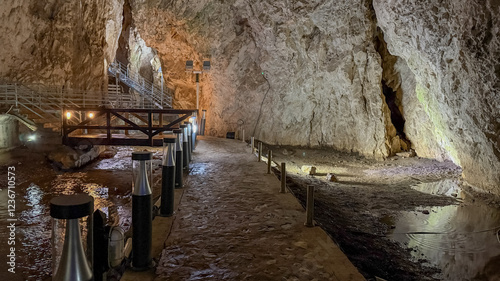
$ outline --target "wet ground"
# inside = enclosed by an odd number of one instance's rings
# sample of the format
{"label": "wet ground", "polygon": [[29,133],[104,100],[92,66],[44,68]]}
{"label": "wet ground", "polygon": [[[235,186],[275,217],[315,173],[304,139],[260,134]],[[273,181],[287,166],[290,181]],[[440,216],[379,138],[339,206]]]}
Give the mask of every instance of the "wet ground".
{"label": "wet ground", "polygon": [[[49,203],[51,198],[62,194],[87,193],[94,197],[95,208],[106,213],[110,224],[118,224],[128,231],[131,223],[131,203],[130,199],[131,187],[131,154],[134,149],[139,150],[144,149],[139,147],[133,148],[124,147],[114,151],[108,151],[104,154],[111,158],[100,158],[84,168],[78,170],[66,172],[58,171],[47,162],[44,154],[39,154],[24,148],[19,148],[0,154],[0,186],[6,186],[6,177],[7,167],[15,167],[16,173],[16,205],[15,216],[18,220],[16,224],[16,274],[7,275],[6,256],[8,246],[6,242],[9,233],[5,231],[0,231],[0,276],[8,276],[12,281],[21,280],[43,280],[51,275],[51,235],[52,223],[49,213]],[[6,207],[7,190],[3,189],[0,193],[0,228],[5,230],[8,224]],[[159,162],[159,156],[160,151],[156,148],[155,161]]]}
{"label": "wet ground", "polygon": [[[500,217],[498,197],[478,193],[461,183],[460,169],[451,163],[417,158],[393,157],[381,162],[369,160],[355,155],[324,150],[274,146],[263,149],[265,153],[272,148],[275,163],[286,162],[289,175],[288,185],[304,205],[306,185],[315,185],[317,191],[315,206],[316,219],[340,246],[350,259],[362,272],[368,280],[375,280],[375,276],[390,280],[500,280],[500,268],[492,266],[500,260],[500,241],[496,235],[500,227]],[[316,176],[310,176],[301,171],[302,165],[312,165],[318,167]],[[326,182],[326,173],[335,173],[339,182]],[[279,170],[275,169],[275,173],[280,176]]]}
{"label": "wet ground", "polygon": [[[442,163],[426,159],[397,157],[382,161],[367,160],[360,156],[319,149],[305,149],[293,147],[272,147],[275,162],[286,161],[289,175],[288,186],[300,201],[304,203],[306,186],[312,184],[316,186],[316,199],[315,206],[316,220],[339,245],[349,258],[369,280],[376,276],[389,280],[500,280],[500,251],[497,233],[500,225],[498,197],[477,193],[461,183],[459,168],[450,163]],[[99,159],[83,169],[63,173],[53,169],[43,155],[21,148],[0,153],[0,186],[5,187],[7,167],[16,166],[16,240],[17,262],[15,275],[6,275],[7,232],[6,191],[0,191],[0,251],[0,276],[8,276],[10,280],[41,280],[50,274],[50,222],[48,203],[53,196],[77,192],[86,192],[96,197],[96,206],[103,209],[109,216],[111,220],[127,229],[130,225],[130,156],[133,148],[118,148],[115,157]],[[315,165],[318,169],[317,176],[306,176],[300,169],[302,165]],[[339,182],[326,182],[326,173],[333,173],[339,178]],[[205,173],[203,166],[193,166],[192,173]],[[155,155],[157,163],[161,154],[158,150]]]}

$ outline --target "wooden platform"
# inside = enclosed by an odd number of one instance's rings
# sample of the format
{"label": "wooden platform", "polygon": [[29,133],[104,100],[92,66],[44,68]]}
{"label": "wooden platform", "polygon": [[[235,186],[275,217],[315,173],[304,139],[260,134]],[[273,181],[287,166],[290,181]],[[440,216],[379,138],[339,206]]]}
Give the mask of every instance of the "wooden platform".
{"label": "wooden platform", "polygon": [[[126,109],[92,108],[66,108],[63,112],[78,113],[84,120],[77,122],[65,119],[63,121],[63,144],[72,146],[88,144],[95,145],[145,146],[163,146],[163,132],[172,130],[179,127],[180,123],[193,116],[198,110],[154,109]],[[94,114],[92,118],[88,117],[90,113]]]}

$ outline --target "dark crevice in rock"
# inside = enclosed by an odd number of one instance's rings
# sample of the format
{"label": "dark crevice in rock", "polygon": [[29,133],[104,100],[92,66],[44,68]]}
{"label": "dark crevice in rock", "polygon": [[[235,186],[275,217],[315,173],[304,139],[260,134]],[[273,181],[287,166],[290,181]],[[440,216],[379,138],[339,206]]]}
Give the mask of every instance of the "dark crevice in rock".
{"label": "dark crevice in rock", "polygon": [[386,136],[390,150],[390,154],[393,155],[398,152],[405,151],[409,151],[411,147],[411,143],[404,131],[405,122],[403,106],[402,103],[403,91],[401,84],[400,74],[395,67],[399,57],[392,55],[387,48],[387,44],[384,39],[384,35],[381,29],[377,26],[374,38],[374,47],[381,57],[382,75],[382,93],[385,98],[388,112],[385,114],[390,114],[390,124],[387,124],[387,131]]}
{"label": "dark crevice in rock", "polygon": [[[116,60],[125,64],[126,66],[129,62],[129,43],[130,31],[133,26],[132,9],[129,0],[125,0],[123,6],[123,11],[122,28],[119,36],[118,43],[118,47],[116,53]],[[129,87],[123,83],[119,83],[125,92],[129,92]],[[118,83],[114,77],[110,77],[109,82],[111,84]]]}
{"label": "dark crevice in rock", "polygon": [[404,132],[404,128],[405,120],[402,114],[397,105],[397,96],[395,91],[391,87],[387,86],[386,81],[382,79],[382,85],[383,95],[385,96],[385,100],[389,108],[391,120],[396,130],[396,134],[402,138],[406,140],[406,136]]}
{"label": "dark crevice in rock", "polygon": [[118,44],[118,48],[116,54],[116,58],[117,60],[126,64],[129,62],[128,53],[128,46],[129,42],[130,30],[133,26],[132,9],[130,5],[129,0],[125,0],[123,7],[123,15],[122,28],[119,39]]}

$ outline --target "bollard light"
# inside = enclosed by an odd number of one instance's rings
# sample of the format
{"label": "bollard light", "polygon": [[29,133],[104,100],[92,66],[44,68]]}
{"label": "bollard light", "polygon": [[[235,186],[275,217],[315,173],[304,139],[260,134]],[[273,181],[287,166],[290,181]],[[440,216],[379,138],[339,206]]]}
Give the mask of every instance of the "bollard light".
{"label": "bollard light", "polygon": [[161,200],[160,211],[159,215],[165,217],[169,217],[173,215],[174,205],[174,199],[175,177],[175,148],[176,138],[163,138],[163,147],[162,170],[162,179]]}
{"label": "bollard light", "polygon": [[189,157],[189,161],[192,161],[192,150],[193,152],[192,143],[192,123],[188,122],[186,122],[187,128],[188,143]]}
{"label": "bollard light", "polygon": [[133,152],[132,155],[133,164],[132,205],[132,246],[133,250],[132,259],[132,268],[137,271],[143,271],[149,269],[154,265],[151,257],[152,237],[152,193],[150,185],[150,181],[152,177],[152,152]]}
{"label": "bollard light", "polygon": [[183,186],[183,174],[182,170],[184,165],[183,164],[183,159],[182,142],[183,138],[181,129],[174,129],[173,131],[176,136],[175,145],[175,161],[176,165],[175,170],[175,188],[182,188]]}
{"label": "bollard light", "polygon": [[188,138],[187,125],[183,124],[184,125],[180,125],[180,127],[182,131],[182,145],[183,155],[183,167],[184,169],[188,169],[189,167],[189,159],[190,159],[189,155]]}
{"label": "bollard light", "polygon": [[53,219],[52,228],[52,280],[57,281],[75,280],[88,281],[93,280],[92,266],[93,258],[93,253],[92,240],[93,236],[92,225],[92,216],[94,209],[94,199],[90,196],[86,194],[76,194],[74,195],[63,195],[53,198],[50,202],[50,214]]}
{"label": "bollard light", "polygon": [[200,135],[205,135],[205,131],[206,117],[206,110],[202,110],[202,115],[200,129]]}

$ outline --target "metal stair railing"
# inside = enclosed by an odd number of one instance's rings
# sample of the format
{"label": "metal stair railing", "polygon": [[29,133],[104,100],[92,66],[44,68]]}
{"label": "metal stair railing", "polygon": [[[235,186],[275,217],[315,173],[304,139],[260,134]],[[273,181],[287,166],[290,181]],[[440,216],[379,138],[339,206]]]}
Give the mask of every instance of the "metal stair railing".
{"label": "metal stair railing", "polygon": [[[14,83],[0,84],[0,105],[11,106],[31,116],[32,121],[39,120],[38,124],[56,123],[60,127],[61,118],[63,118],[63,109],[66,107],[96,107],[103,106],[114,107],[112,100],[122,99],[124,94],[123,92],[90,91],[67,89],[60,87],[53,87],[42,85],[25,85]],[[77,112],[71,115],[71,120],[75,122],[81,122],[82,116]],[[16,117],[21,118],[27,118],[19,111]]]}
{"label": "metal stair railing", "polygon": [[159,87],[153,84],[152,82],[145,79],[136,71],[132,71],[129,67],[118,61],[115,61],[109,65],[108,72],[114,77],[115,77],[139,93],[139,94],[147,99],[157,107],[162,109],[166,107],[172,108],[172,98],[168,91],[164,91]]}

